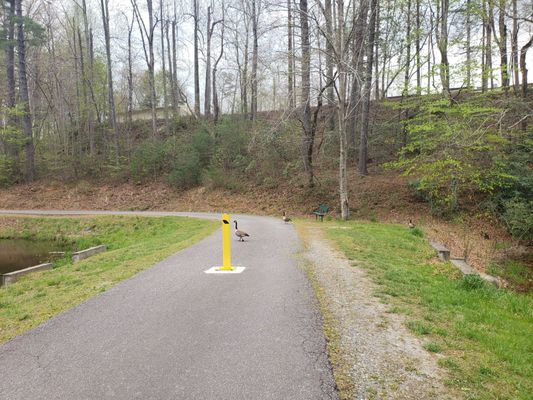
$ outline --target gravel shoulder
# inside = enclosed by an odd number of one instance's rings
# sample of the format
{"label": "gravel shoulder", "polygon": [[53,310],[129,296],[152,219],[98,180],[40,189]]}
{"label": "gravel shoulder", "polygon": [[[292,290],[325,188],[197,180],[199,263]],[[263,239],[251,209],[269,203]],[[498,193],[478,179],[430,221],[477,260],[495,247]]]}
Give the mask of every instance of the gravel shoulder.
{"label": "gravel shoulder", "polygon": [[364,270],[354,265],[324,237],[320,229],[306,224],[299,224],[298,229],[305,245],[302,260],[315,285],[325,318],[325,330],[328,337],[330,358],[334,368],[337,383],[343,399],[438,399],[457,398],[443,383],[446,378],[445,372],[437,366],[438,355],[432,354],[423,349],[421,340],[408,331],[404,324],[404,318],[400,315],[387,312],[389,308],[374,296],[376,286]]}

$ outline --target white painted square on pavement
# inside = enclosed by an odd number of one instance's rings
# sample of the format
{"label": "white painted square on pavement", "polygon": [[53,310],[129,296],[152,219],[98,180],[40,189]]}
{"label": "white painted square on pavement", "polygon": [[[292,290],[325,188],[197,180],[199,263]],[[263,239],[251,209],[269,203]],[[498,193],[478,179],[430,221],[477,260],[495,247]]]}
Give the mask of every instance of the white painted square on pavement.
{"label": "white painted square on pavement", "polygon": [[245,269],[245,267],[233,267],[233,270],[221,270],[222,267],[218,267],[216,266],[204,271],[207,274],[237,274],[242,273]]}

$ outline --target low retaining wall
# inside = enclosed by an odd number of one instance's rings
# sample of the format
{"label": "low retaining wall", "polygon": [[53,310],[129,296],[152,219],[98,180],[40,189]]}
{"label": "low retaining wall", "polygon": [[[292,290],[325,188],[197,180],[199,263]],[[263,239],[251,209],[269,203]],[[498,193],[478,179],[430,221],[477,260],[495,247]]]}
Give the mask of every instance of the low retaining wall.
{"label": "low retaining wall", "polygon": [[461,258],[450,258],[450,250],[443,245],[439,243],[434,242],[430,242],[430,244],[437,252],[440,259],[444,261],[449,261],[462,272],[463,275],[477,275],[486,281],[491,283],[499,287],[501,284],[500,280],[496,277],[480,272],[475,269],[466,263],[466,260]]}
{"label": "low retaining wall", "polygon": [[107,249],[105,245],[101,245],[99,246],[98,246],[83,250],[72,254],[72,259],[73,263],[75,263],[92,256],[99,253],[104,252],[107,250]]}
{"label": "low retaining wall", "polygon": [[15,271],[1,275],[0,276],[0,285],[8,285],[18,280],[20,277],[30,273],[39,271],[43,270],[47,270],[52,268],[52,263],[46,263],[42,264],[20,270]]}

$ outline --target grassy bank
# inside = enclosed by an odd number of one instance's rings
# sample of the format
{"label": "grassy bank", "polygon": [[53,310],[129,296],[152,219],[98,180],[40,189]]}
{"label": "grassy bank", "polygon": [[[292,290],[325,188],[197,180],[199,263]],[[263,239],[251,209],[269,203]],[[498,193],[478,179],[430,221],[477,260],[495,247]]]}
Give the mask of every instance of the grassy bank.
{"label": "grassy bank", "polygon": [[438,262],[419,230],[409,230],[405,226],[350,221],[346,222],[325,222],[321,224],[328,237],[337,243],[348,258],[354,261],[354,265],[364,268],[378,285],[377,295],[390,305],[390,312],[405,314],[408,328],[414,333],[423,337],[426,351],[439,353],[439,363],[449,371],[450,379],[447,383],[461,390],[467,399],[530,399],[533,392],[533,296],[497,289],[476,278],[463,278],[451,265]]}
{"label": "grassy bank", "polygon": [[199,240],[215,230],[218,226],[217,222],[187,218],[166,217],[162,218],[136,217],[90,217],[62,218],[4,217],[0,216],[0,238],[24,238],[38,240],[53,240],[66,244],[73,249],[82,249],[101,244],[108,245],[108,251],[73,265],[69,260],[69,254],[56,262],[52,270],[31,274],[11,285],[0,289],[0,343],[36,326],[53,316],[82,302],[92,296],[106,289]]}

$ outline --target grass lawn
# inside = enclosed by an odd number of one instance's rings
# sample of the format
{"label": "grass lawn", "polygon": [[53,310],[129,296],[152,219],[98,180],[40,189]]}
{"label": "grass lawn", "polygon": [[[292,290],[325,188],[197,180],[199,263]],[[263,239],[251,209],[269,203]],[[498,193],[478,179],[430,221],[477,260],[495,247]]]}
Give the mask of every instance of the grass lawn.
{"label": "grass lawn", "polygon": [[440,354],[439,363],[449,371],[450,378],[447,383],[461,390],[467,399],[533,399],[533,295],[497,289],[474,277],[462,278],[456,269],[449,264],[436,261],[434,254],[418,229],[410,230],[404,226],[357,221],[339,222],[320,223],[329,238],[336,242],[344,253],[358,267],[364,268],[378,285],[377,295],[390,306],[389,312],[405,314],[408,328],[416,334],[424,337],[424,347],[428,351]]}
{"label": "grass lawn", "polygon": [[207,236],[219,226],[218,222],[189,218],[167,217],[156,218],[148,217],[57,217],[8,217],[0,216],[0,238],[26,238],[38,240],[54,240],[69,245],[75,249],[83,249],[101,244],[108,245],[108,251],[97,255],[75,264],[71,264],[69,255],[55,262],[52,270],[34,273],[24,277],[12,285],[0,288],[0,344],[36,326],[53,316],[76,305],[121,281]]}

